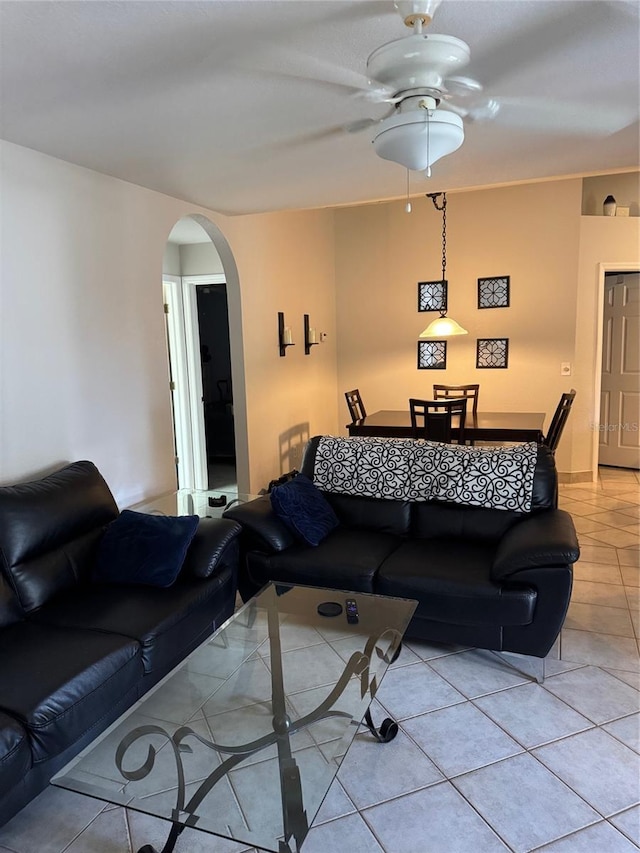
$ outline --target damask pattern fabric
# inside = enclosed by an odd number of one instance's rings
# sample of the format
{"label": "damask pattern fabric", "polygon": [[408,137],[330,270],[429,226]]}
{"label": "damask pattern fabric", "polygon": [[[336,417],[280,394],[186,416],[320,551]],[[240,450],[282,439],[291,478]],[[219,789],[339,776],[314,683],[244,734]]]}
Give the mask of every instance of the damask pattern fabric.
{"label": "damask pattern fabric", "polygon": [[324,436],[319,440],[315,461],[313,482],[324,491],[394,500],[427,501],[431,500],[530,513],[538,446],[533,442],[514,446],[489,448],[443,444],[427,440]]}

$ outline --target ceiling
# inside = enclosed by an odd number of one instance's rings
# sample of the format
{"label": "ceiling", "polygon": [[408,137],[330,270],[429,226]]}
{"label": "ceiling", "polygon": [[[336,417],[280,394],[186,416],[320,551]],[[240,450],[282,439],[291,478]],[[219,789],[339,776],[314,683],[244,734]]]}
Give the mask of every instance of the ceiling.
{"label": "ceiling", "polygon": [[[366,57],[381,44],[410,34],[390,0],[235,0],[124,2],[101,0],[27,2],[4,0],[0,3],[0,137],[88,168],[228,214],[341,205],[403,197],[408,176],[402,166],[376,157],[371,143],[372,129],[350,132],[344,129],[360,119],[384,117],[390,107],[366,98]],[[639,167],[639,0],[443,0],[428,31],[456,36],[470,44],[471,62],[463,72],[485,84],[484,95],[501,98],[502,108],[493,120],[465,122],[465,142],[459,150],[435,163],[431,179],[411,172],[410,191],[414,194],[570,175],[633,169]],[[600,133],[588,133],[592,118]]]}

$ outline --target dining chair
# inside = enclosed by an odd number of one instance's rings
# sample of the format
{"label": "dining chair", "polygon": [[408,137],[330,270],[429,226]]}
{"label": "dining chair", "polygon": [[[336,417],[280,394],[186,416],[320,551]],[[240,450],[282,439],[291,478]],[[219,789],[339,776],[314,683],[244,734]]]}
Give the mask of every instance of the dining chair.
{"label": "dining chair", "polygon": [[553,454],[558,445],[576,395],[575,389],[571,389],[570,392],[562,394],[546,435],[542,442],[547,445]]}
{"label": "dining chair", "polygon": [[[477,411],[479,392],[479,384],[453,385],[433,384],[434,395],[434,399],[444,399],[465,398],[472,401],[472,405],[471,414],[475,417]],[[470,446],[476,443],[472,440],[466,440]]]}
{"label": "dining chair", "polygon": [[468,399],[465,397],[451,400],[423,400],[410,398],[409,403],[412,429],[414,438],[421,438],[446,443],[452,443],[452,421],[454,416],[459,416],[459,421],[457,425],[457,444],[464,444],[464,430]]}
{"label": "dining chair", "polygon": [[351,391],[345,392],[345,396],[352,422],[353,423],[366,417],[366,410],[358,388]]}
{"label": "dining chair", "polygon": [[472,401],[472,414],[476,415],[477,411],[479,392],[479,384],[454,385],[434,384],[433,387],[434,395],[434,399],[448,399],[464,397]]}

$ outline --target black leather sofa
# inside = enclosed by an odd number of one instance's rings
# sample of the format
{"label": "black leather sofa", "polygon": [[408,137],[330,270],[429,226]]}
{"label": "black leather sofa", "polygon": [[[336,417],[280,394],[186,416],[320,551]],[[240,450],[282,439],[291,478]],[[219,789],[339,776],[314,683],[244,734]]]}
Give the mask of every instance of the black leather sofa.
{"label": "black leather sofa", "polygon": [[98,544],[106,528],[120,513],[106,482],[92,463],[80,460],[38,481],[0,488],[0,826],[44,788],[53,774],[90,742],[233,613],[236,594],[239,526],[228,519],[201,519],[176,582],[168,588],[137,585],[93,583],[90,577]]}
{"label": "black leather sofa", "polygon": [[[578,541],[570,514],[557,508],[557,475],[553,456],[545,446],[537,447],[530,513],[433,501],[392,500],[323,491],[340,522],[316,548],[301,542],[273,511],[269,494],[226,511],[224,515],[241,523],[239,590],[245,601],[269,580],[405,597],[418,600],[418,607],[405,636],[432,641],[544,657],[554,644],[566,615],[572,587],[572,566],[579,556]],[[315,436],[306,446],[301,472],[313,481],[319,436]]]}

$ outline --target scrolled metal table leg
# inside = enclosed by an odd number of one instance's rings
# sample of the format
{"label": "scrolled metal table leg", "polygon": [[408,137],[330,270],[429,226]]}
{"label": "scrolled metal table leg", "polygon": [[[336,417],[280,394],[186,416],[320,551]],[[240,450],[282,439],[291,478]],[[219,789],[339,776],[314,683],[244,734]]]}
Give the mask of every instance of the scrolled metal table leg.
{"label": "scrolled metal table leg", "polygon": [[390,718],[385,718],[378,729],[375,727],[369,709],[367,709],[364,719],[366,726],[378,741],[382,743],[387,743],[394,739],[398,732],[398,724]]}
{"label": "scrolled metal table leg", "polygon": [[[159,853],[172,853],[173,851],[178,837],[184,828],[183,826],[177,823],[173,823],[172,827],[166,842],[162,849]],[[152,845],[147,844],[138,850],[138,853],[158,853]]]}

